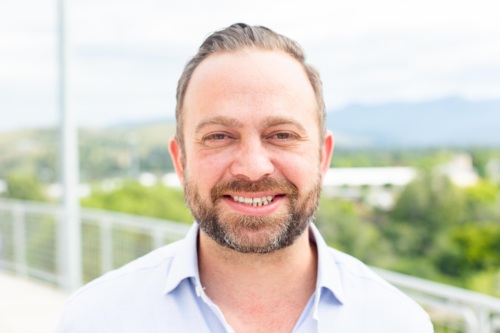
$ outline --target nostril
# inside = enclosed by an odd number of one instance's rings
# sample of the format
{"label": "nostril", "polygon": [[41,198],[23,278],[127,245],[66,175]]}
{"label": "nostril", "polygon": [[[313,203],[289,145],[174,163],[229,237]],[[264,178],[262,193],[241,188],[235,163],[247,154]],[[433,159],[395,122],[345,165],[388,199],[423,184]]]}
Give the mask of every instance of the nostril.
{"label": "nostril", "polygon": [[231,172],[233,176],[238,177],[243,177],[253,181],[259,180],[263,177],[272,175],[275,168],[273,163],[265,153],[260,155],[256,154],[251,154],[251,156],[247,154],[238,154],[238,156],[235,156],[231,168]]}

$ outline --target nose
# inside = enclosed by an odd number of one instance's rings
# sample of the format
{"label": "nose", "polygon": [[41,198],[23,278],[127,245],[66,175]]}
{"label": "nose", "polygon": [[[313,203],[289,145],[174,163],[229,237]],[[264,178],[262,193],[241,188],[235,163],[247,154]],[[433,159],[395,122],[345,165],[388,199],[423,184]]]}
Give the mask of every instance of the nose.
{"label": "nose", "polygon": [[241,144],[238,150],[235,154],[230,170],[233,176],[243,177],[253,181],[259,180],[263,177],[271,175],[274,171],[275,167],[270,157],[268,152],[260,140],[252,140],[252,141],[241,143]]}

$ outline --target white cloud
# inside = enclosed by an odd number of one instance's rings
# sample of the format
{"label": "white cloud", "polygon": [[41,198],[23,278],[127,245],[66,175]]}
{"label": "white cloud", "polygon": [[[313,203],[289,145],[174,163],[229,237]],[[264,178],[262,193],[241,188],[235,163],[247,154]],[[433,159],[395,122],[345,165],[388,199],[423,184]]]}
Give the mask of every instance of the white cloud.
{"label": "white cloud", "polygon": [[[264,25],[295,39],[303,45],[311,63],[320,69],[323,78],[327,105],[338,106],[353,102],[371,103],[398,100],[415,100],[457,95],[473,98],[500,98],[500,21],[497,17],[500,5],[497,0],[438,0],[348,0],[334,2],[315,0],[233,2],[228,0],[171,2],[156,0],[67,0],[68,12],[71,104],[78,113],[79,122],[96,124],[173,115],[175,86],[183,66],[206,35],[212,31],[238,21]],[[0,129],[38,122],[55,122],[56,116],[56,2],[51,0],[11,0],[0,3],[0,85],[0,112],[9,114],[0,125]]]}

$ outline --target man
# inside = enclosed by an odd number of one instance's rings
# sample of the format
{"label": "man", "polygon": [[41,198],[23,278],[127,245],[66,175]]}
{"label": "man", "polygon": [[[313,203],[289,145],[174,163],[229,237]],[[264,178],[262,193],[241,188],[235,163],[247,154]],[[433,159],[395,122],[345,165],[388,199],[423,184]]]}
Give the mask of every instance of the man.
{"label": "man", "polygon": [[164,247],[94,281],[77,292],[68,302],[58,332],[381,332],[406,332],[423,333],[432,332],[432,326],[427,315],[418,305],[378,277],[359,261],[328,247],[312,222],[319,198],[322,178],[329,166],[333,147],[333,137],[325,128],[325,110],[318,72],[305,63],[303,52],[295,42],[266,28],[236,24],[208,36],[197,54],[187,65],[179,81],[177,96],[177,133],[170,143],[170,150],[177,173],[184,187],[187,204],[197,222],[184,240]]}

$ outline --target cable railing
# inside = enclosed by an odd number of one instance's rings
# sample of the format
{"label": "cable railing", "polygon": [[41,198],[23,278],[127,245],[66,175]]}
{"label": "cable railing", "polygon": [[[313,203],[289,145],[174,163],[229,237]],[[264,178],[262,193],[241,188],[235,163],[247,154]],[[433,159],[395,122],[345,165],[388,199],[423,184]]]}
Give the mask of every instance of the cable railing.
{"label": "cable railing", "polygon": [[[66,286],[64,271],[63,252],[68,246],[61,232],[64,215],[62,208],[56,205],[12,200],[0,200],[0,269],[51,283],[60,287]],[[82,209],[80,214],[82,247],[82,282],[87,282],[159,247],[182,238],[188,231],[189,225],[177,222],[92,209]],[[385,270],[374,268],[381,276],[402,290],[417,301],[428,311],[434,324],[436,333],[500,333],[500,299],[474,292]]]}
{"label": "cable railing", "polygon": [[[61,287],[65,286],[63,252],[69,246],[61,233],[64,213],[61,207],[55,205],[11,200],[0,200],[0,269],[6,270],[52,283]],[[92,209],[82,209],[80,215],[81,221],[82,253],[82,282],[87,282],[103,274],[147,253],[156,248],[182,238],[187,232],[189,225],[177,222]]]}

